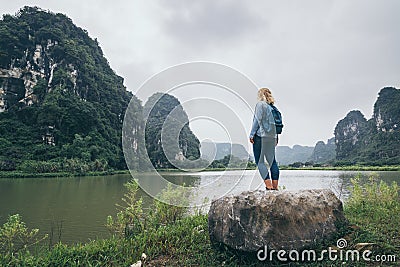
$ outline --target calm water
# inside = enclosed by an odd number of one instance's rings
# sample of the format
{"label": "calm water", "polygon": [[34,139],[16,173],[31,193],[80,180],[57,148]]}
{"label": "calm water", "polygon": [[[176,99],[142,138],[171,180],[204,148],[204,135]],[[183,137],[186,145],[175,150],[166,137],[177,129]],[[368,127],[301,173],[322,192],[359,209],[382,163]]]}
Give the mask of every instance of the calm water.
{"label": "calm water", "polygon": [[[0,179],[0,224],[4,223],[10,214],[19,213],[29,228],[39,228],[41,233],[50,233],[53,228],[54,236],[53,241],[58,242],[58,233],[61,232],[61,241],[66,243],[85,242],[89,240],[109,236],[105,224],[107,215],[115,215],[116,211],[115,203],[119,203],[124,193],[124,184],[131,179],[131,175],[115,175],[113,176],[62,178],[8,179]],[[176,184],[186,184],[194,187],[197,196],[191,201],[195,204],[204,203],[204,198],[212,199],[227,194],[233,194],[251,189],[262,188],[262,182],[256,171],[227,171],[225,172],[178,173],[163,174],[164,178]],[[340,199],[345,200],[349,193],[350,178],[355,176],[358,172],[340,171],[313,171],[291,170],[281,172],[280,186],[284,186],[288,190],[326,188],[332,189]],[[145,187],[160,190],[157,178],[149,175],[141,178],[140,182],[145,183]],[[400,172],[378,172],[379,177],[388,182],[400,180]],[[148,206],[151,202],[151,198],[144,192],[140,190],[140,194],[144,199],[144,203]],[[361,172],[363,177],[367,177],[370,172]]]}

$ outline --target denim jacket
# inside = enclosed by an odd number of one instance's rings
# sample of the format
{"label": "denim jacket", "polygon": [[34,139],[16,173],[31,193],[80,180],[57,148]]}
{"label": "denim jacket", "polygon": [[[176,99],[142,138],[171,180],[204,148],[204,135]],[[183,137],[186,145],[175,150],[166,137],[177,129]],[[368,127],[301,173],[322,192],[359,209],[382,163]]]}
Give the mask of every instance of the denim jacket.
{"label": "denim jacket", "polygon": [[259,101],[256,105],[253,120],[253,121],[251,130],[249,138],[253,138],[255,134],[261,137],[276,137],[276,131],[274,118],[272,112],[272,108],[269,104],[264,101]]}

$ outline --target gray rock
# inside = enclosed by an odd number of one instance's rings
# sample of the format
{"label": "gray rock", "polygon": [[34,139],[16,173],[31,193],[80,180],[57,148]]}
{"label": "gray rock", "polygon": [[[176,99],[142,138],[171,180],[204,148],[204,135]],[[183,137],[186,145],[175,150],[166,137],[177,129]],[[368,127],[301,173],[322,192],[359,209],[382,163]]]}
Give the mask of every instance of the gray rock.
{"label": "gray rock", "polygon": [[271,249],[279,250],[302,249],[326,238],[330,238],[338,231],[338,226],[346,223],[342,203],[331,190],[327,189],[318,190],[282,191],[247,191],[235,196],[226,196],[212,202],[208,215],[208,222],[210,238],[213,243],[221,243],[239,251],[254,252],[265,246]]}

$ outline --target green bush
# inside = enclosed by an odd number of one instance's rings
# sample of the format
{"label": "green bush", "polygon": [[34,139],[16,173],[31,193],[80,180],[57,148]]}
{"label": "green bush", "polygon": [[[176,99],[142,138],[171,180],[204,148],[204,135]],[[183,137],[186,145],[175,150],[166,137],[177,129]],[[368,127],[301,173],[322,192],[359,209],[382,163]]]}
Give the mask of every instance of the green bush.
{"label": "green bush", "polygon": [[157,199],[153,199],[153,207],[150,214],[150,221],[156,225],[160,224],[165,225],[169,223],[173,223],[182,218],[185,214],[189,205],[190,193],[190,188],[184,186],[179,186],[174,189],[170,183],[160,194]]}
{"label": "green bush", "polygon": [[381,180],[380,182],[376,173],[372,173],[368,178],[368,182],[361,186],[361,175],[357,175],[355,178],[351,179],[352,186],[351,191],[351,195],[346,204],[346,209],[354,214],[359,214],[369,220],[373,219],[380,220],[392,216],[394,211],[400,211],[399,192],[399,186],[395,181],[390,185]]}
{"label": "green bush", "polygon": [[190,188],[180,186],[174,189],[170,183],[157,197],[158,198],[153,200],[153,204],[148,212],[144,212],[142,205],[144,201],[136,196],[139,188],[137,182],[133,179],[124,185],[127,191],[122,199],[123,203],[122,205],[117,205],[119,210],[115,218],[108,216],[106,226],[114,236],[121,237],[132,237],[147,230],[148,231],[156,230],[160,226],[166,225],[170,223],[174,223],[178,220],[182,219],[187,210],[189,203]]}
{"label": "green bush", "polygon": [[137,198],[138,186],[137,182],[133,179],[124,185],[127,190],[122,199],[124,204],[118,206],[119,210],[117,214],[115,220],[112,216],[108,216],[106,225],[110,232],[115,235],[121,237],[125,237],[133,235],[142,231],[145,227],[144,222],[144,214],[142,206],[143,201],[142,198]]}
{"label": "green bush", "polygon": [[359,233],[358,242],[374,242],[378,244],[384,252],[391,251],[399,254],[400,240],[398,229],[400,229],[400,209],[399,186],[395,181],[390,185],[379,179],[376,173],[372,173],[366,182],[361,182],[361,174],[351,180],[352,184],[351,195],[344,206],[345,214],[349,221],[361,229]]}
{"label": "green bush", "polygon": [[24,222],[22,222],[20,214],[16,214],[8,217],[7,221],[0,229],[0,262],[6,262],[10,263],[14,261],[19,252],[25,250],[31,246],[34,245],[47,238],[47,235],[40,237],[38,235],[40,229],[35,229],[29,230],[26,226]]}

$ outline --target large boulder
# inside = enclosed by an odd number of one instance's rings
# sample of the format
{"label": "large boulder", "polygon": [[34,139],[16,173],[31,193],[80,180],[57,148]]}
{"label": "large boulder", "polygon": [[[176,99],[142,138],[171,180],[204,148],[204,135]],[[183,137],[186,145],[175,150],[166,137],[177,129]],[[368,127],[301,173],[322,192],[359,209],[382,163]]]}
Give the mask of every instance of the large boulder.
{"label": "large boulder", "polygon": [[269,249],[282,250],[302,249],[326,238],[331,238],[338,231],[338,227],[345,224],[346,220],[344,216],[342,203],[330,189],[319,189],[317,190],[281,191],[247,191],[237,195],[224,197],[213,201],[208,214],[208,222],[210,238],[213,243],[224,244],[234,249],[249,252],[254,252],[267,245]]}

